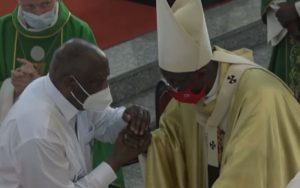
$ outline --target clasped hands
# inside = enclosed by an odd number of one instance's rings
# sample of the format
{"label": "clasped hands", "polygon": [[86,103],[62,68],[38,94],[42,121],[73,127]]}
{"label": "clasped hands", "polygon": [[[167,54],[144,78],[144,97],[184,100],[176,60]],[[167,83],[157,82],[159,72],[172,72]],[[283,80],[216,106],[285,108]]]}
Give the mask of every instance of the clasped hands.
{"label": "clasped hands", "polygon": [[18,58],[17,60],[21,65],[20,67],[14,70],[12,70],[11,75],[12,84],[14,87],[14,98],[18,97],[23,91],[27,85],[40,76],[37,71],[33,64],[25,59]]}
{"label": "clasped hands", "polygon": [[133,148],[140,150],[141,152],[145,152],[147,150],[148,144],[147,144],[150,140],[151,137],[149,125],[150,125],[150,115],[149,111],[139,106],[134,105],[126,109],[123,115],[123,118],[128,124],[123,135],[123,140],[124,144]]}
{"label": "clasped hands", "polygon": [[139,106],[131,106],[126,109],[123,114],[123,121],[127,122],[127,126],[120,132],[116,141],[114,147],[112,154],[106,161],[114,170],[116,170],[125,164],[131,161],[136,158],[140,154],[146,152],[151,140],[151,134],[149,126],[150,124],[150,115],[149,111]]}

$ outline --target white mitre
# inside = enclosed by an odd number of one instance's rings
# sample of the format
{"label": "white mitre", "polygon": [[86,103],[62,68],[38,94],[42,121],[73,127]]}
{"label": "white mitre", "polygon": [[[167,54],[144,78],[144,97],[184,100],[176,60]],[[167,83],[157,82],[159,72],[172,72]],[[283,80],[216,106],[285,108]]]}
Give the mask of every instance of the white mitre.
{"label": "white mitre", "polygon": [[164,70],[177,73],[188,72],[192,72],[197,70],[209,63],[212,58],[212,51],[202,6],[201,0],[176,0],[171,9],[166,0],[157,0],[156,4],[157,8],[157,22],[158,42],[159,64],[160,68]]}

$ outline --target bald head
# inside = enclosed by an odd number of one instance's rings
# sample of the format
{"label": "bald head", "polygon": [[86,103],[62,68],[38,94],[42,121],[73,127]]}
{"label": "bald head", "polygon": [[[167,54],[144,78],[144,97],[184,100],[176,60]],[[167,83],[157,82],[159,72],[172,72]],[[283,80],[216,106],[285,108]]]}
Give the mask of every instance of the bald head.
{"label": "bald head", "polygon": [[81,39],[72,39],[59,48],[54,54],[51,65],[49,73],[51,78],[56,79],[56,78],[60,79],[65,76],[69,75],[73,75],[77,77],[92,76],[90,75],[94,73],[98,75],[107,76],[109,73],[108,64],[108,60],[105,55],[103,51],[96,46]]}
{"label": "bald head", "polygon": [[[107,79],[109,72],[108,60],[105,55],[103,51],[96,46],[83,40],[79,39],[72,39],[59,48],[54,54],[51,64],[49,75],[51,80],[56,87],[70,102],[76,106],[77,103],[73,101],[74,97],[70,96],[70,92],[71,93],[75,94],[82,103],[89,95],[97,92],[104,89],[108,86]],[[80,105],[76,107],[80,109]]]}

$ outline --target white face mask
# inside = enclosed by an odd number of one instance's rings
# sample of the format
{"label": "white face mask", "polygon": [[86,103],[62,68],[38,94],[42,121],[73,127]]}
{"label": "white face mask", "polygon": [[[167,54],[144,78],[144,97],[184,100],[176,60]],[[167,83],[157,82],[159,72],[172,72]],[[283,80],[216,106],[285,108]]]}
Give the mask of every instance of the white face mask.
{"label": "white face mask", "polygon": [[85,110],[93,112],[102,112],[113,102],[109,87],[106,88],[93,94],[89,94],[78,81],[75,77],[73,77],[75,81],[85,94],[88,96],[83,103],[75,96],[73,92],[71,92],[71,94],[79,104],[81,104]]}
{"label": "white face mask", "polygon": [[23,18],[25,21],[31,28],[40,30],[49,27],[54,21],[56,17],[56,6],[54,6],[53,10],[52,10],[41,15],[36,15],[32,13],[24,11],[23,9],[23,12],[22,10]]}

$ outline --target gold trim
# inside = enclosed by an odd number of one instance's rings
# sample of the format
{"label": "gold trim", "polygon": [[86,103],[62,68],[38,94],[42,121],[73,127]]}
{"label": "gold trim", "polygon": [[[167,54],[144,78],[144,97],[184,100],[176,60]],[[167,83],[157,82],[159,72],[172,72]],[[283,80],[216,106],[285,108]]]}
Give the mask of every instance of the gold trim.
{"label": "gold trim", "polygon": [[13,70],[15,70],[16,66],[16,55],[17,47],[18,35],[18,31],[17,29],[15,35],[14,48],[13,63]]}
{"label": "gold trim", "polygon": [[[13,60],[13,70],[15,70],[16,66],[16,57],[17,49],[17,45],[19,34],[18,30],[16,30],[15,37],[14,45]],[[57,33],[56,31],[56,35],[59,31],[60,33],[60,39],[61,37],[60,43],[60,47],[63,43],[64,38],[63,36],[64,30],[62,27]],[[49,37],[44,37],[47,38]],[[51,36],[53,36],[52,34]]]}
{"label": "gold trim", "polygon": [[[70,11],[68,17],[65,22],[65,23],[62,24],[61,28],[60,28],[55,32],[49,35],[41,36],[36,36],[28,35],[19,31],[21,35],[22,35],[28,38],[37,39],[42,39],[51,37],[57,34],[62,30],[69,20],[72,14],[71,13]],[[14,25],[16,29],[16,31],[17,29],[18,31],[17,26],[15,22],[17,21],[13,20]]]}
{"label": "gold trim", "polygon": [[288,79],[288,55],[289,57],[288,52],[288,40],[289,36],[286,36],[285,39],[285,82],[289,83],[287,82],[289,82]]}
{"label": "gold trim", "polygon": [[62,27],[61,32],[61,45],[62,45],[64,40],[63,35],[64,37],[63,32],[64,34],[64,29]]}

